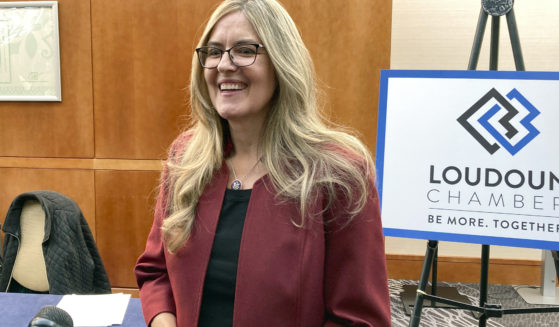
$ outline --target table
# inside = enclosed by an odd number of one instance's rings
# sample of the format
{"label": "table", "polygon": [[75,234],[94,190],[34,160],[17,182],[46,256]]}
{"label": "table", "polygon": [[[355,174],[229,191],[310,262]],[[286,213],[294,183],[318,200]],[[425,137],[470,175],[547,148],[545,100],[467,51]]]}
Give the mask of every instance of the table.
{"label": "table", "polygon": [[[5,293],[0,293],[0,326],[26,326],[41,308],[46,305],[56,305],[61,299],[63,295],[37,294]],[[141,309],[140,299],[136,298],[131,298],[128,305],[123,322],[122,327],[146,327]]]}

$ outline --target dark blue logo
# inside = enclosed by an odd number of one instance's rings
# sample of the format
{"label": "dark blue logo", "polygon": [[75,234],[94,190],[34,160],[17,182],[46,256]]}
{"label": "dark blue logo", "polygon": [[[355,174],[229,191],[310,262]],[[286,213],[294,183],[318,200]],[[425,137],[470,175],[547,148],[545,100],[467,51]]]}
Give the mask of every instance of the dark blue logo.
{"label": "dark blue logo", "polygon": [[[493,88],[457,119],[457,120],[491,155],[501,147],[505,148],[513,156],[522,149],[540,133],[531,123],[540,113],[522,94],[513,88],[505,97]],[[514,107],[510,100],[514,100],[515,98],[524,108],[529,113],[519,120],[514,118],[521,112]],[[479,125],[473,126],[469,121],[470,117],[476,115]],[[483,129],[494,139],[489,139],[483,136],[479,129]],[[524,136],[512,143],[512,139],[521,131]],[[492,119],[497,113],[503,111],[501,119],[496,120]],[[516,128],[521,126],[526,130],[520,131]],[[483,112],[477,112],[483,109],[487,111]],[[511,121],[517,121],[515,125]],[[495,104],[491,107],[490,102]]]}

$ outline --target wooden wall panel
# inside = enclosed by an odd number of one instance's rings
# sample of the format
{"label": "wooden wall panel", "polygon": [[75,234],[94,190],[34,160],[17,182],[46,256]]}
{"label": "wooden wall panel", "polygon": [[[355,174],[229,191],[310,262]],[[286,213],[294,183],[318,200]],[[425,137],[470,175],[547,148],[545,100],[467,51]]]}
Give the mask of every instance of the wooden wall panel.
{"label": "wooden wall panel", "polygon": [[[204,22],[213,8],[220,1],[135,1],[133,5],[128,1],[92,0],[92,36],[94,49],[103,49],[93,52],[96,141],[96,153],[98,158],[163,158],[164,148],[185,124],[184,116],[189,110],[187,104],[187,88],[193,52]],[[335,121],[356,130],[370,148],[374,151],[376,136],[376,123],[379,71],[384,68],[389,68],[390,46],[390,23],[391,3],[386,1],[355,0],[350,2],[329,2],[327,6],[318,6],[312,1],[289,0],[284,2],[299,27],[315,61],[318,74],[327,94],[327,107]]]}
{"label": "wooden wall panel", "polygon": [[313,0],[287,0],[283,2],[301,31],[304,40],[312,55],[320,82],[326,94],[326,108],[334,122],[355,130],[373,153],[376,148],[376,134],[380,69],[390,69],[391,1],[375,0],[329,1],[319,5]]}
{"label": "wooden wall panel", "polygon": [[[494,284],[527,285],[539,285],[541,281],[541,261],[531,260],[499,259],[490,259],[489,266],[489,283]],[[481,261],[480,257],[439,257],[437,279],[446,282],[461,282],[480,283]],[[388,277],[392,279],[397,279],[418,280],[420,276],[424,260],[424,256],[410,255],[399,255],[387,254],[387,263]]]}
{"label": "wooden wall panel", "polygon": [[96,231],[95,224],[95,189],[94,184],[93,171],[88,170],[70,169],[38,169],[16,168],[0,168],[0,206],[1,222],[3,223],[10,205],[17,195],[26,192],[38,190],[49,190],[58,192],[63,194],[74,200],[79,206],[83,213],[94,236]]}
{"label": "wooden wall panel", "polygon": [[133,271],[136,260],[145,248],[145,242],[153,220],[153,211],[159,177],[159,171],[112,171],[99,171],[95,172],[97,217],[97,244],[107,270],[112,287],[137,287]]}
{"label": "wooden wall panel", "polygon": [[165,156],[167,147],[186,124],[187,104],[187,89],[194,44],[195,26],[199,26],[207,10],[207,2],[146,0],[136,1],[92,0],[93,22],[92,40],[94,49],[93,54],[96,142],[96,157],[101,158],[161,158]]}
{"label": "wooden wall panel", "polygon": [[61,157],[93,157],[93,119],[90,23],[90,6],[88,1],[58,0],[61,68],[62,96],[63,102],[0,102],[0,156]]}

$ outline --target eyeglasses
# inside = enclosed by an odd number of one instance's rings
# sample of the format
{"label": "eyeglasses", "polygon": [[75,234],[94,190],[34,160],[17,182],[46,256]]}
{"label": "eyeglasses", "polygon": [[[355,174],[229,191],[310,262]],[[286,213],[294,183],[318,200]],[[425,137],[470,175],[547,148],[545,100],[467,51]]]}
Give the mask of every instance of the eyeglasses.
{"label": "eyeglasses", "polygon": [[238,44],[226,50],[211,46],[206,46],[195,49],[201,66],[207,69],[212,69],[217,67],[222,59],[223,53],[227,52],[232,63],[237,67],[243,67],[251,65],[255,62],[259,47],[260,48],[265,48],[264,45],[258,44]]}

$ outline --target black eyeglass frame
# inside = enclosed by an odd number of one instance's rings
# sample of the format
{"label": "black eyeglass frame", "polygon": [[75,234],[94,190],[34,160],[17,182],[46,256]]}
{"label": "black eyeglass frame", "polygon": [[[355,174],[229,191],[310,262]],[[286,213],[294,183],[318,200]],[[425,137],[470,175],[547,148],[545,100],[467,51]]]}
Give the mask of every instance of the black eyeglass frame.
{"label": "black eyeglass frame", "polygon": [[[201,66],[206,69],[214,69],[218,67],[220,62],[223,58],[223,54],[226,52],[228,53],[231,63],[237,67],[246,67],[252,65],[256,60],[257,55],[259,54],[258,49],[261,48],[265,49],[266,47],[264,45],[257,43],[241,43],[243,44],[238,44],[228,49],[224,50],[214,46],[205,46],[197,48],[195,50],[197,54],[198,60]],[[235,63],[233,55],[231,54],[231,50],[235,48],[243,46],[248,46],[246,45],[251,45],[256,47],[255,51],[254,60],[249,64],[243,65],[239,65]],[[220,59],[215,67],[206,67],[202,61],[201,57],[200,52],[206,49],[214,49],[220,51]]]}

